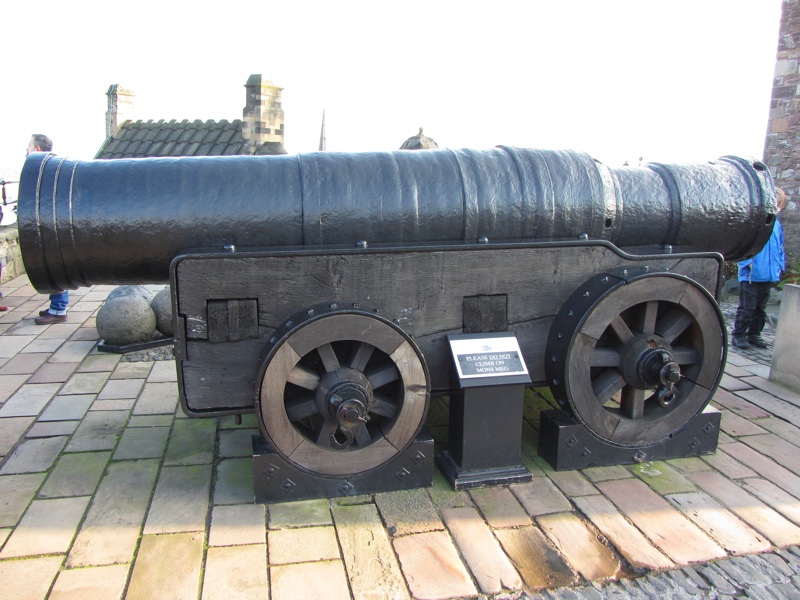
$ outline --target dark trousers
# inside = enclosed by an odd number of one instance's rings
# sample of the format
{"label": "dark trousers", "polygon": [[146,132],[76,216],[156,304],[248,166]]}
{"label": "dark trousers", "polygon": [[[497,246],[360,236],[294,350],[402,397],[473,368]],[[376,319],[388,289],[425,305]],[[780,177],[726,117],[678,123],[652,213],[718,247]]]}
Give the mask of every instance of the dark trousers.
{"label": "dark trousers", "polygon": [[758,336],[764,328],[767,318],[765,310],[773,283],[769,282],[757,282],[739,281],[739,303],[736,313],[734,327],[732,334],[734,338],[746,339],[752,336]]}

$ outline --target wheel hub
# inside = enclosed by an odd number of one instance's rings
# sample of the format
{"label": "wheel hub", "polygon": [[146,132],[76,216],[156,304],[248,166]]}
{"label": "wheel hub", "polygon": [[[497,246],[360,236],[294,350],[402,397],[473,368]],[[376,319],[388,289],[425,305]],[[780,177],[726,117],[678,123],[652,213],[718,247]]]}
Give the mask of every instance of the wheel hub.
{"label": "wheel hub", "polygon": [[320,412],[327,420],[338,425],[338,430],[329,436],[331,448],[342,449],[349,447],[355,439],[352,428],[369,422],[369,412],[373,397],[372,386],[364,373],[350,368],[340,368],[324,376],[321,380],[316,392],[317,400]]}

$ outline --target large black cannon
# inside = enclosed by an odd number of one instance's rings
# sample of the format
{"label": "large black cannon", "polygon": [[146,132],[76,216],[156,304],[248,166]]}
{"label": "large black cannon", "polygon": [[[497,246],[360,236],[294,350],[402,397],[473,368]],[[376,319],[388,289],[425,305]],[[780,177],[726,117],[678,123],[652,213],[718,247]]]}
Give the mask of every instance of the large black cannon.
{"label": "large black cannon", "polygon": [[19,207],[20,241],[29,278],[38,291],[51,291],[90,285],[171,281],[181,402],[186,413],[197,417],[257,412],[264,435],[278,453],[298,469],[323,477],[347,477],[377,469],[408,448],[425,420],[430,392],[445,392],[452,387],[447,333],[514,332],[534,383],[550,385],[557,399],[592,435],[613,446],[639,448],[668,440],[706,407],[721,377],[726,349],[724,323],[715,299],[722,280],[722,262],[754,255],[767,240],[776,216],[775,191],[767,170],[762,163],[729,156],[710,163],[611,169],[580,152],[498,148],[485,151],[457,150],[350,154],[322,153],[295,156],[151,159],[80,162],[44,154],[30,155],[22,173]]}

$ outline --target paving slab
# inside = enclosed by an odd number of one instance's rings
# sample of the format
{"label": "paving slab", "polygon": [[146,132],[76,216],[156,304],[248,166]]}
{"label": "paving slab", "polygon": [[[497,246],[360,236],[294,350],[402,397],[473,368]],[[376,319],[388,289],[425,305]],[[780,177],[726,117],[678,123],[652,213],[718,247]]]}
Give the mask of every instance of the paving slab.
{"label": "paving slab", "polygon": [[662,552],[655,548],[640,530],[633,526],[613,504],[609,499],[601,495],[579,497],[574,499],[576,504],[592,523],[614,546],[626,559],[631,567],[636,571],[659,570],[671,568],[675,566]]}
{"label": "paving slab", "polygon": [[35,422],[26,433],[25,436],[29,438],[41,437],[68,436],[74,433],[80,422],[78,421],[55,421],[51,422]]}
{"label": "paving slab", "polygon": [[743,488],[777,511],[797,525],[800,525],[800,500],[786,492],[770,481],[760,478],[743,479],[741,483]]}
{"label": "paving slab", "polygon": [[572,512],[538,516],[536,520],[541,529],[555,545],[571,566],[585,579],[589,581],[605,580],[615,578],[621,573],[621,563],[611,550],[600,542],[596,533]]}
{"label": "paving slab", "polygon": [[671,507],[667,501],[652,490],[643,482],[636,480],[616,480],[596,484],[601,492],[606,496],[649,538],[651,542],[675,562],[684,564],[721,558],[726,555],[725,551],[675,509]]}
{"label": "paving slab", "polygon": [[162,468],[145,525],[144,534],[157,534],[190,531],[204,531],[206,526],[206,516],[208,511],[211,480],[211,465],[193,465],[191,466],[166,467]]}
{"label": "paving slab", "polygon": [[716,499],[754,529],[764,535],[775,545],[779,547],[800,544],[800,529],[789,521],[738,486],[717,473],[699,473],[691,476],[694,482],[707,493]]}
{"label": "paving slab", "polygon": [[154,363],[149,361],[144,361],[140,362],[118,362],[114,368],[110,380],[142,380],[142,384],[147,379],[153,367]]}
{"label": "paving slab", "polygon": [[47,597],[47,593],[58,573],[64,556],[55,556],[53,557],[41,557],[23,560],[0,561],[0,589],[7,598],[15,600],[40,600]]}
{"label": "paving slab", "polygon": [[12,475],[0,476],[0,527],[14,527],[27,508],[46,476],[45,472],[36,474]]}
{"label": "paving slab", "polygon": [[29,379],[29,383],[64,383],[70,378],[77,368],[79,363],[46,363],[39,367],[36,371]]}
{"label": "paving slab", "polygon": [[798,465],[796,459],[800,452],[800,447],[799,447],[774,434],[766,433],[762,435],[754,435],[742,438],[741,441],[757,451],[761,454],[770,458],[785,467],[796,475],[800,475],[800,465]]}
{"label": "paving slab", "polygon": [[154,460],[113,462],[102,480],[68,557],[67,566],[72,568],[130,562],[133,558],[158,472],[158,461]]}
{"label": "paving slab", "polygon": [[270,594],[272,600],[298,600],[298,590],[302,590],[302,596],[304,600],[349,600],[351,596],[349,591],[346,573],[341,561],[322,562],[282,565],[278,565],[270,569]]}
{"label": "paving slab", "polygon": [[5,456],[11,452],[16,444],[20,441],[25,433],[33,422],[35,417],[31,416],[23,417],[9,417],[5,418],[0,421],[0,456]]}
{"label": "paving slab", "polygon": [[672,467],[664,461],[656,461],[629,466],[629,470],[647,484],[651,488],[658,493],[662,495],[694,491],[697,487],[680,472]]}
{"label": "paving slab", "polygon": [[213,495],[213,504],[240,504],[254,501],[253,478],[253,468],[252,459],[242,459],[222,459],[215,468],[216,474]]}
{"label": "paving slab", "polygon": [[219,431],[219,444],[218,455],[225,458],[234,457],[252,457],[253,453],[252,436],[258,433],[258,429],[231,429]]}
{"label": "paving slab", "polygon": [[269,520],[269,529],[277,529],[295,527],[305,527],[325,525],[329,525],[333,523],[329,505],[327,499],[312,499],[308,500],[272,504],[268,504]]}
{"label": "paving slab", "polygon": [[520,528],[496,530],[495,535],[522,578],[527,590],[538,590],[546,588],[555,588],[574,585],[579,580],[578,576],[557,552],[552,547],[545,536],[537,527],[529,526]]}
{"label": "paving slab", "polygon": [[50,362],[56,362],[73,363],[82,361],[96,345],[94,341],[66,341],[53,354],[50,359]]}
{"label": "paving slab", "polygon": [[406,600],[410,598],[398,561],[375,505],[366,504],[362,505],[334,506],[332,512],[340,546],[352,592],[354,598],[384,598],[394,600]]}
{"label": "paving slab", "polygon": [[81,569],[64,570],[59,573],[51,592],[48,600],[85,600],[89,598],[121,598],[127,581],[130,565],[125,564]]}
{"label": "paving slab", "polygon": [[77,394],[98,394],[105,384],[109,376],[109,372],[99,371],[101,372],[76,373],[71,376],[60,392],[62,395]]}
{"label": "paving slab", "polygon": [[38,418],[38,421],[60,421],[81,420],[84,416],[95,399],[94,394],[82,394],[78,395],[72,395],[56,396]]}
{"label": "paving slab", "polygon": [[178,406],[178,391],[176,383],[145,383],[142,391],[133,411],[133,415],[173,414]]}
{"label": "paving slab", "polygon": [[227,546],[257,544],[262,545],[266,543],[266,521],[265,506],[261,504],[244,504],[240,505],[223,505],[213,506],[208,541],[209,546]]}
{"label": "paving slab", "polygon": [[82,518],[91,498],[87,496],[80,497],[42,500],[37,500],[32,503],[0,552],[0,559],[15,558],[51,554],[65,554],[69,548]]}
{"label": "paving slab", "polygon": [[0,403],[3,403],[17,391],[28,379],[28,375],[0,375]]}
{"label": "paving slab", "polygon": [[442,512],[443,519],[447,528],[452,536],[460,553],[476,581],[481,592],[489,594],[497,594],[503,591],[516,590],[522,588],[522,580],[476,509],[472,508],[449,508]]}
{"label": "paving slab", "polygon": [[137,398],[145,382],[145,379],[108,379],[98,396],[99,400],[133,399]]}
{"label": "paving slab", "polygon": [[[126,596],[126,600],[151,600],[155,598],[184,599],[195,599],[200,588],[203,553],[203,533],[197,531],[191,533],[176,533],[164,535],[146,535],[142,537],[141,543],[133,569],[129,586]],[[179,568],[164,568],[165,565],[179,565]]]}
{"label": "paving slab", "polygon": [[55,382],[48,384],[24,384],[5,402],[0,410],[0,418],[22,416],[37,416],[58,391],[61,386]]}
{"label": "paving slab", "polygon": [[722,451],[744,464],[766,479],[774,483],[794,496],[800,499],[800,478],[786,468],[776,463],[772,459],[765,456],[743,443],[728,444]]}
{"label": "paving slab", "polygon": [[443,530],[444,526],[430,498],[424,489],[411,489],[385,493],[375,495],[375,501],[391,536],[399,536],[414,533]]}
{"label": "paving slab", "polygon": [[124,460],[150,458],[160,458],[163,454],[170,430],[169,427],[138,427],[125,429],[114,454],[114,460]]}
{"label": "paving slab", "polygon": [[510,485],[509,488],[525,509],[529,515],[534,516],[551,513],[562,512],[571,510],[571,504],[564,494],[558,490],[551,480],[547,478],[535,478],[530,482]]}
{"label": "paving slab", "polygon": [[[209,464],[213,462],[216,439],[216,422],[212,419],[181,419],[175,421],[167,449],[165,459],[165,465],[186,465]],[[169,384],[150,384],[154,385],[171,385]]]}
{"label": "paving slab", "polygon": [[201,600],[262,600],[269,597],[269,586],[267,572],[267,550],[265,544],[224,547],[209,547],[206,557]]}
{"label": "paving slab", "polygon": [[77,430],[70,440],[66,448],[66,452],[78,452],[102,450],[112,450],[116,447],[118,440],[121,435],[129,415],[128,411],[112,411],[94,412],[90,411],[86,414]]}
{"label": "paving slab", "polygon": [[63,449],[68,439],[65,435],[51,438],[27,439],[20,443],[5,461],[0,471],[0,475],[17,474],[41,472],[49,470],[59,454]]}
{"label": "paving slab", "polygon": [[294,563],[301,563],[341,559],[334,526],[325,526],[323,527],[314,527],[275,529],[269,531],[267,540],[270,565],[276,565]]}
{"label": "paving slab", "polygon": [[147,377],[147,383],[170,382],[177,382],[177,375],[176,364],[174,360],[168,361],[155,361],[150,372]]}
{"label": "paving slab", "polygon": [[86,359],[81,362],[78,372],[112,372],[119,363],[121,358],[121,354],[109,354],[99,353],[87,356]]}
{"label": "paving slab", "polygon": [[491,527],[496,528],[519,527],[531,525],[531,518],[510,490],[506,487],[493,487],[472,489],[469,493],[475,503]]}
{"label": "paving slab", "polygon": [[87,496],[94,493],[109,461],[111,456],[110,452],[91,452],[83,453],[65,454],[59,459],[39,493],[39,498],[53,498],[73,496]]}
{"label": "paving slab", "polygon": [[477,591],[449,535],[442,530],[409,535],[395,539],[393,544],[413,597],[420,598],[452,598],[477,595]]}
{"label": "paving slab", "polygon": [[760,535],[742,522],[731,512],[725,508],[707,494],[699,492],[667,495],[667,499],[692,521],[708,534],[731,554],[742,554],[762,552],[770,549],[771,545],[766,538]]}
{"label": "paving slab", "polygon": [[725,390],[718,389],[715,393],[712,399],[712,404],[719,408],[725,408],[747,419],[757,419],[770,416],[771,413],[739,396]]}
{"label": "paving slab", "polygon": [[0,375],[17,374],[32,374],[51,356],[47,353],[30,353],[28,354],[17,354],[6,361],[0,369]]}

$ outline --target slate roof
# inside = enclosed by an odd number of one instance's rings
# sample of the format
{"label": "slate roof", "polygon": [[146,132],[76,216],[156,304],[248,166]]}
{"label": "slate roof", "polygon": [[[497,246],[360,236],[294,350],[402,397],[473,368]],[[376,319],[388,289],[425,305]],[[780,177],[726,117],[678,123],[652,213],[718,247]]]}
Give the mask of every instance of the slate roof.
{"label": "slate roof", "polygon": [[140,121],[126,121],[120,128],[117,136],[107,138],[94,158],[101,159],[182,156],[270,155],[288,154],[280,142],[266,142],[258,145],[243,138],[241,120],[203,121],[150,120]]}

